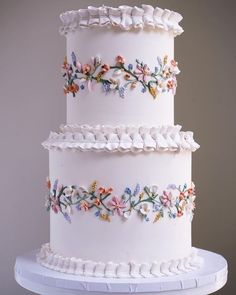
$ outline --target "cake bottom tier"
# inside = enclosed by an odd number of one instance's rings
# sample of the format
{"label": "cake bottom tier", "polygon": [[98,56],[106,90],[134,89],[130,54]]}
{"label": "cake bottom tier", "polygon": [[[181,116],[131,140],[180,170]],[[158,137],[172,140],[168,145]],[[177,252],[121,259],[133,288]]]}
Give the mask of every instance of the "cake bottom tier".
{"label": "cake bottom tier", "polygon": [[204,262],[202,258],[198,256],[196,248],[192,248],[190,255],[179,259],[162,262],[160,261],[154,261],[151,263],[143,263],[139,264],[132,262],[125,263],[123,262],[119,263],[107,262],[109,263],[96,262],[89,260],[84,260],[73,257],[66,257],[58,254],[51,249],[49,243],[43,245],[40,251],[37,255],[37,262],[46,267],[53,270],[69,274],[84,276],[104,277],[111,278],[138,278],[142,277],[144,278],[168,276],[176,275],[190,272],[200,268]]}

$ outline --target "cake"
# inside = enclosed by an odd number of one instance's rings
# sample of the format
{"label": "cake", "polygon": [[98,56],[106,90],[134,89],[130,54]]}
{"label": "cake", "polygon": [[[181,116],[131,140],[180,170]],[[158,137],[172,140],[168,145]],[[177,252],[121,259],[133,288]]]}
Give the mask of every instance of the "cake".
{"label": "cake", "polygon": [[191,154],[199,148],[190,131],[184,132],[180,125],[174,125],[174,97],[177,86],[177,76],[180,72],[178,65],[174,58],[174,38],[184,32],[179,23],[183,18],[179,13],[157,7],[146,5],[132,7],[124,5],[116,8],[104,6],[68,11],[60,15],[62,23],[60,33],[66,36],[67,46],[67,54],[62,66],[62,74],[64,78],[64,91],[67,98],[67,122],[59,128],[59,132],[51,132],[49,137],[42,145],[49,150],[49,177],[47,181],[48,194],[46,198],[46,207],[50,214],[50,242],[43,245],[37,256],[37,261],[43,266],[61,272],[82,276],[121,278],[143,278],[178,275],[198,269],[203,263],[191,241],[191,225],[195,207],[195,190],[191,174]]}

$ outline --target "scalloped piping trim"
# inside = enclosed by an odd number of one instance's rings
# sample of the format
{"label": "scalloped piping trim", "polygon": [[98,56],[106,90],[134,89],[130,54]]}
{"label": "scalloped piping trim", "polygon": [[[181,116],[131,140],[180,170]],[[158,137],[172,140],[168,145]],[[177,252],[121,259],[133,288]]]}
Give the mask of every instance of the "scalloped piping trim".
{"label": "scalloped piping trim", "polygon": [[161,152],[166,151],[176,152],[177,151],[186,150],[194,152],[200,147],[193,139],[193,132],[186,132],[180,131],[182,127],[178,125],[174,126],[148,127],[118,126],[114,127],[107,125],[99,125],[95,126],[83,125],[65,125],[60,128],[61,133],[51,132],[48,139],[42,143],[43,147],[49,150],[52,149],[64,150],[68,149],[84,151],[131,152],[137,153],[144,151],[148,152],[155,151]]}
{"label": "scalloped piping trim", "polygon": [[50,269],[64,273],[85,276],[113,278],[138,278],[142,277],[144,278],[168,276],[176,275],[190,272],[200,268],[204,262],[203,258],[197,255],[198,251],[196,248],[192,248],[192,253],[186,257],[181,259],[171,260],[167,262],[158,262],[139,264],[134,262],[124,263],[115,263],[111,262],[105,263],[79,259],[72,257],[65,257],[54,252],[51,250],[49,243],[42,245],[40,252],[37,255],[37,262]]}
{"label": "scalloped piping trim", "polygon": [[148,28],[149,29],[159,29],[172,32],[176,36],[182,34],[184,30],[178,23],[184,18],[178,13],[170,10],[143,4],[142,7],[132,7],[124,5],[115,8],[106,6],[96,7],[90,6],[86,9],[73,10],[65,12],[60,15],[60,18],[63,24],[59,30],[60,34],[65,35],[69,32],[74,31],[79,28],[92,27],[96,26],[105,27],[117,27],[123,30],[140,29]]}

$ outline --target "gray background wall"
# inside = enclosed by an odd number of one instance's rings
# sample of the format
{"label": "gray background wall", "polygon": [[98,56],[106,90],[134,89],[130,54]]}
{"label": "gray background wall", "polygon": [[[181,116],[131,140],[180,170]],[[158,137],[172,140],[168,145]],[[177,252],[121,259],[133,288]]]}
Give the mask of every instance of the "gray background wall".
{"label": "gray background wall", "polygon": [[[57,130],[58,126],[65,121],[65,100],[62,90],[63,82],[60,75],[60,66],[65,54],[65,39],[58,35],[59,20],[58,14],[66,10],[84,7],[90,3],[94,5],[108,4],[113,5],[125,4],[139,5],[142,1],[43,0],[0,0],[0,119],[1,136],[0,145],[0,172],[1,194],[0,225],[0,295],[32,294],[17,285],[14,280],[13,271],[15,256],[36,248],[49,239],[49,218],[44,209],[45,177],[48,173],[48,161],[47,152],[39,145],[47,136],[50,130]],[[198,196],[196,213],[193,224],[193,244],[198,247],[211,250],[222,254],[228,259],[230,272],[228,285],[217,294],[234,294],[236,269],[236,239],[235,235],[236,217],[235,211],[236,203],[235,193],[236,163],[235,117],[236,99],[235,91],[236,61],[235,19],[236,5],[235,0],[159,0],[158,5],[178,11],[184,15],[184,23],[185,33],[176,39],[176,57],[179,62],[182,72],[178,79],[179,85],[176,98],[175,121],[187,129],[195,131],[195,136],[201,144],[201,149],[193,155],[193,178],[197,186]],[[156,5],[157,1],[148,0],[145,2]]]}

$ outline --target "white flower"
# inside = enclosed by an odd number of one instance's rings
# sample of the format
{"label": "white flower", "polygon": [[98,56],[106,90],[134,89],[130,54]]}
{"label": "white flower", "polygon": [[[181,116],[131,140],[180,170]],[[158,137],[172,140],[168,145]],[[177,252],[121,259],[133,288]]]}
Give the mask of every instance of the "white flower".
{"label": "white flower", "polygon": [[125,219],[129,219],[133,214],[133,212],[131,209],[130,211],[124,212],[124,214],[123,215]]}
{"label": "white flower", "polygon": [[154,185],[151,187],[150,188],[151,193],[156,194],[158,190],[158,186]]}
{"label": "white flower", "polygon": [[141,214],[145,216],[149,214],[147,213],[150,213],[152,209],[152,205],[151,204],[147,202],[143,202],[140,207],[140,209],[139,209]]}
{"label": "white flower", "polygon": [[66,187],[64,191],[65,197],[73,197],[77,194],[77,190],[73,187],[71,186],[67,186],[69,187]]}

